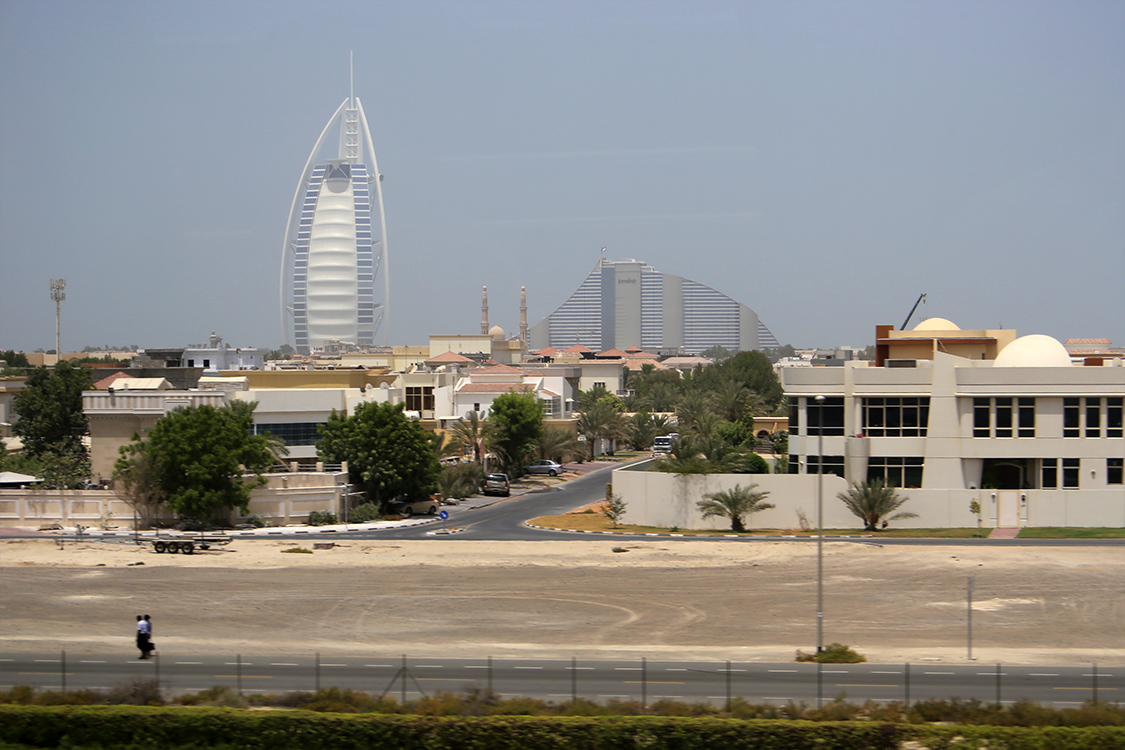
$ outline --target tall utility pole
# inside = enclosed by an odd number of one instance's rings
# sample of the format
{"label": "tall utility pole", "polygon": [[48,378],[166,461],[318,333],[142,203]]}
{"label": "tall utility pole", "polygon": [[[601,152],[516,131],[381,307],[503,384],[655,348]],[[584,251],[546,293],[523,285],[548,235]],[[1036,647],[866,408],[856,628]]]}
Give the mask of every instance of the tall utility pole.
{"label": "tall utility pole", "polygon": [[817,512],[818,540],[817,547],[817,650],[818,658],[823,649],[823,621],[824,617],[823,606],[823,469],[824,457],[823,453],[824,409],[825,396],[817,395],[814,400],[816,404],[818,413],[818,443]]}
{"label": "tall utility pole", "polygon": [[66,297],[64,290],[66,285],[65,279],[52,279],[50,282],[51,298],[56,304],[56,365],[61,359],[61,303]]}

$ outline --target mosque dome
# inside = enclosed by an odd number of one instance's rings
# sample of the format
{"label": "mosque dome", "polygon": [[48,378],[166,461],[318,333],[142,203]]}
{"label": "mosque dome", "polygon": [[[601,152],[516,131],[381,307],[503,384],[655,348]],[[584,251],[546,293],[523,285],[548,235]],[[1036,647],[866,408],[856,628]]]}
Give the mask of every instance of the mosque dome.
{"label": "mosque dome", "polygon": [[495,325],[490,328],[488,332],[493,341],[506,341],[506,332],[499,325]]}
{"label": "mosque dome", "polygon": [[1071,359],[1063,344],[1048,335],[1032,334],[1017,338],[1001,350],[993,365],[997,367],[1068,367],[1072,365]]}
{"label": "mosque dome", "polygon": [[923,320],[914,327],[914,331],[942,331],[961,330],[957,325],[946,319],[938,317],[934,317]]}

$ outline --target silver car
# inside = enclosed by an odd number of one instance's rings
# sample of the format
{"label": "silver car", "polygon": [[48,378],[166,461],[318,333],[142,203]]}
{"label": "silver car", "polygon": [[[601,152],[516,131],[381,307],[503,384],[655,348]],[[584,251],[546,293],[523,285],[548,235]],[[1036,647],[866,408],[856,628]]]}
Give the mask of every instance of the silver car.
{"label": "silver car", "polygon": [[525,470],[528,474],[541,475],[557,476],[565,470],[563,466],[552,460],[546,459],[542,459],[533,462],[532,464],[525,466]]}

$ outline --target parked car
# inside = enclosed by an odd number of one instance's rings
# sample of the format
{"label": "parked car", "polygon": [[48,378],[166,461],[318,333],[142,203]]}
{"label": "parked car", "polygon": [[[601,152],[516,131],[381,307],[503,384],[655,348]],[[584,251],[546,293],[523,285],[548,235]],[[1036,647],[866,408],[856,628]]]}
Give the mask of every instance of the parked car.
{"label": "parked car", "polygon": [[524,468],[528,474],[537,475],[548,475],[553,477],[559,475],[565,470],[563,466],[552,460],[546,459],[539,459]]}
{"label": "parked car", "polygon": [[409,518],[416,514],[421,515],[435,515],[438,510],[438,502],[432,498],[416,499],[411,499],[403,497],[399,497],[388,503],[386,511],[387,515],[398,515],[405,518]]}
{"label": "parked car", "polygon": [[486,476],[483,489],[483,495],[497,495],[506,497],[510,495],[510,481],[508,475],[503,473],[491,473]]}

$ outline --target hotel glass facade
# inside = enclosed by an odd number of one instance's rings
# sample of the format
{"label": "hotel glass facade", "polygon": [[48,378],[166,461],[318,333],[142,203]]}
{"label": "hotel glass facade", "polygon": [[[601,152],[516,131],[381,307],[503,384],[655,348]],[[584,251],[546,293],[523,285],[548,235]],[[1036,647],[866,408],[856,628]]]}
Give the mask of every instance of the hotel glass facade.
{"label": "hotel glass facade", "polygon": [[638,345],[647,351],[683,349],[687,354],[697,354],[717,345],[732,350],[746,350],[779,347],[778,341],[750,308],[711,288],[692,280],[660,272],[644,263],[636,261],[609,261],[602,259],[567,301],[554,312],[532,327],[530,333],[532,350],[550,346],[561,349],[580,344],[596,351]]}

